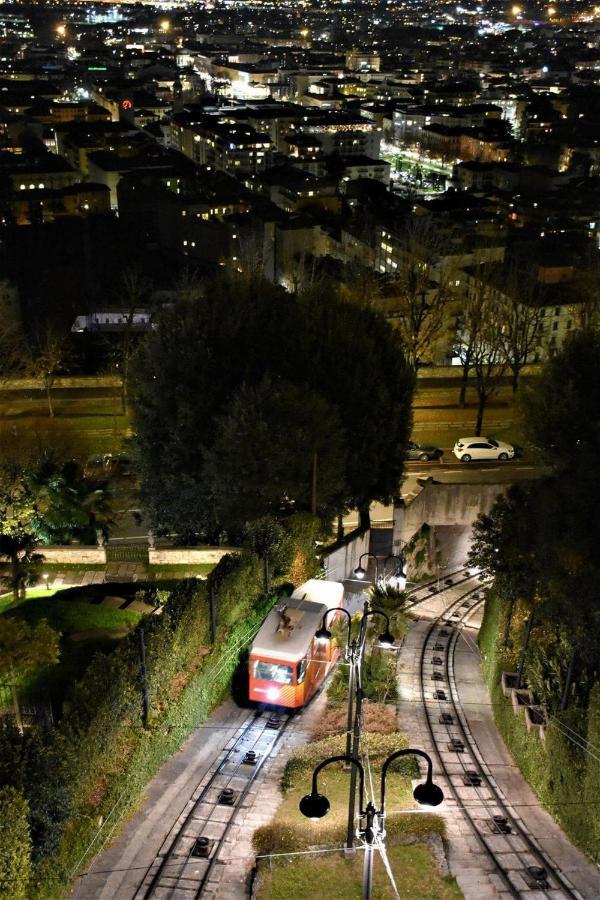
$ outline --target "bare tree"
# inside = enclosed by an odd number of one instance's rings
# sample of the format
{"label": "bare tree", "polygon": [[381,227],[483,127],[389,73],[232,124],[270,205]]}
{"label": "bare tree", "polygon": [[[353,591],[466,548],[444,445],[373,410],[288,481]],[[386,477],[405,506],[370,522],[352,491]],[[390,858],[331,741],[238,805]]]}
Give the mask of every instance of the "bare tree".
{"label": "bare tree", "polygon": [[119,294],[121,306],[125,313],[124,327],[120,333],[118,348],[118,360],[117,365],[120,370],[121,378],[121,400],[123,414],[128,411],[128,389],[131,360],[135,349],[135,314],[146,304],[151,285],[149,281],[137,268],[130,268],[125,271],[123,275]]}
{"label": "bare tree", "polygon": [[406,231],[406,242],[395,280],[398,291],[396,306],[398,317],[395,322],[407,360],[414,369],[431,353],[432,348],[440,337],[448,321],[448,306],[451,296],[446,273],[440,264],[443,246],[441,236],[426,216],[412,219]]}
{"label": "bare tree", "polygon": [[0,384],[9,379],[24,373],[28,364],[27,343],[22,328],[15,294],[1,289],[7,286],[0,283]]}
{"label": "bare tree", "polygon": [[37,344],[37,352],[32,356],[29,368],[33,377],[41,379],[44,385],[49,413],[52,418],[55,414],[52,399],[51,390],[57,376],[67,366],[69,354],[68,338],[48,329],[42,335]]}
{"label": "bare tree", "polygon": [[502,333],[503,325],[503,310],[498,298],[498,291],[490,282],[486,272],[480,271],[477,278],[471,281],[460,315],[456,338],[455,354],[460,359],[463,370],[461,383],[460,400],[462,407],[466,402],[466,390],[469,374],[474,373],[478,402],[476,425],[476,435],[481,434],[485,409],[490,398],[496,391],[508,365]]}
{"label": "bare tree", "polygon": [[523,368],[536,354],[540,347],[541,337],[542,308],[539,302],[537,286],[533,279],[526,274],[515,269],[510,271],[506,283],[506,289],[498,296],[498,313],[501,323],[500,339],[504,356],[512,375],[511,381],[513,393],[517,391],[520,375]]}

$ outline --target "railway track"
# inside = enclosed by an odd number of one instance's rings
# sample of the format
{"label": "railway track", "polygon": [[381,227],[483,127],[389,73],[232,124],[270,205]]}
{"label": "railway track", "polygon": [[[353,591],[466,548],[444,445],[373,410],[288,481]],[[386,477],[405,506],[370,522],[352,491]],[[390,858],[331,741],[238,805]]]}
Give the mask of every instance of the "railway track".
{"label": "railway track", "polygon": [[441,773],[445,778],[449,791],[477,840],[491,861],[504,887],[503,893],[517,898],[529,896],[583,900],[582,896],[544,851],[500,790],[471,731],[458,694],[454,666],[456,646],[467,621],[484,601],[480,586],[464,593],[430,623],[420,652],[419,673],[422,700],[430,739]]}
{"label": "railway track", "polygon": [[208,773],[198,787],[190,803],[163,843],[135,895],[134,900],[187,900],[212,895],[218,886],[219,878],[217,866],[223,863],[222,856],[230,831],[236,820],[250,789],[290,723],[294,713],[265,711],[251,713],[240,726],[225,754],[214,769]]}
{"label": "railway track", "polygon": [[410,599],[405,608],[408,610],[421,603],[434,598],[450,588],[458,587],[466,583],[479,577],[479,573],[473,571],[465,567],[449,573],[441,578],[418,584],[407,592]]}

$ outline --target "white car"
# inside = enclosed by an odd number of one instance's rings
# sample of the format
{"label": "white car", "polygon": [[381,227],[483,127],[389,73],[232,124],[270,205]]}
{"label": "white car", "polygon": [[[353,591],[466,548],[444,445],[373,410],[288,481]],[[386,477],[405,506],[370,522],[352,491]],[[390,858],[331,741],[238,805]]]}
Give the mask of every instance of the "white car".
{"label": "white car", "polygon": [[458,439],[453,449],[454,454],[462,463],[467,463],[473,460],[498,460],[505,461],[513,458],[515,453],[514,447],[508,443],[487,437],[467,437]]}

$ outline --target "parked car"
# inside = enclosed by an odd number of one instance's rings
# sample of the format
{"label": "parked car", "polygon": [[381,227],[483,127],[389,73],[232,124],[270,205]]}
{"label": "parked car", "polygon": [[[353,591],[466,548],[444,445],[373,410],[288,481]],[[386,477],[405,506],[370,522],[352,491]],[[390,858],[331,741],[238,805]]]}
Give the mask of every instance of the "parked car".
{"label": "parked car", "polygon": [[454,455],[462,462],[467,463],[473,460],[498,460],[505,461],[513,458],[515,454],[514,447],[508,443],[491,438],[477,437],[467,437],[458,439],[453,449]]}
{"label": "parked car", "polygon": [[426,461],[439,460],[443,454],[443,450],[430,445],[421,444],[413,442],[409,442],[405,455],[405,460],[415,460]]}

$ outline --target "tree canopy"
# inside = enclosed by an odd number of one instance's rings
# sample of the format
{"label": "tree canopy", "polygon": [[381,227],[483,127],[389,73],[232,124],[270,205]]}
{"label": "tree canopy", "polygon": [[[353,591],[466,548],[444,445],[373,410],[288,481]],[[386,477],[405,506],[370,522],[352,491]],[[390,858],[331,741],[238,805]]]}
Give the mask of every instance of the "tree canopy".
{"label": "tree canopy", "polygon": [[259,278],[227,278],[207,283],[202,296],[184,297],[162,312],[155,328],[144,340],[134,362],[132,393],[144,499],[155,527],[190,534],[205,534],[236,518],[240,527],[250,514],[269,514],[281,498],[297,511],[310,508],[311,465],[317,453],[317,506],[322,515],[354,506],[365,510],[372,499],[388,500],[397,492],[402,473],[403,451],[410,433],[413,378],[390,326],[373,311],[338,299],[333,286],[322,282],[294,297]]}

